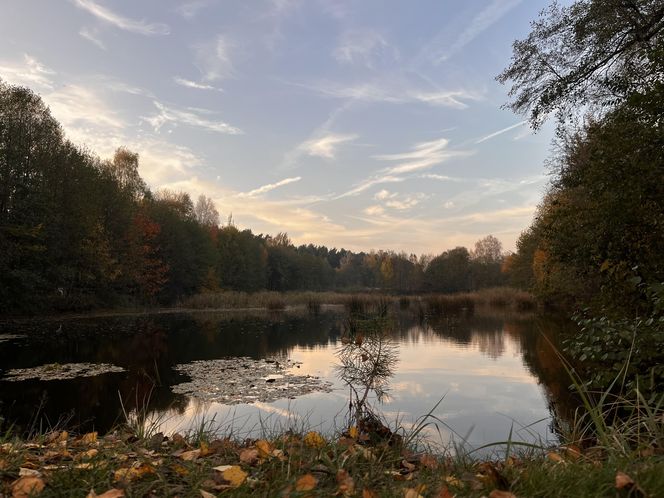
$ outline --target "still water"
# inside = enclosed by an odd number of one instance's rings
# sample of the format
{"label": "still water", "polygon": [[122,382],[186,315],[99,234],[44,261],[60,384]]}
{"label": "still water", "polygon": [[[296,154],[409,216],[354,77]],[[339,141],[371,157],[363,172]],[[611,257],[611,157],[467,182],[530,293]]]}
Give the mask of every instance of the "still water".
{"label": "still water", "polygon": [[[3,430],[11,423],[28,430],[63,423],[81,430],[106,431],[139,409],[149,414],[149,419],[160,424],[163,432],[183,432],[208,420],[239,437],[258,436],[261,431],[304,427],[330,433],[343,427],[348,408],[349,388],[339,376],[339,352],[346,318],[342,309],[326,308],[318,316],[303,312],[261,313],[231,312],[221,313],[203,312],[10,322],[0,323],[0,414]],[[557,426],[564,425],[575,405],[567,390],[568,382],[553,348],[563,323],[552,319],[531,315],[473,314],[431,318],[423,321],[403,310],[392,321],[390,336],[398,357],[394,373],[387,383],[387,394],[380,402],[372,398],[373,407],[390,424],[408,428],[442,400],[433,413],[439,421],[428,429],[436,444],[462,443],[475,446],[512,438],[527,441],[555,441]],[[332,384],[331,392],[316,392],[268,403],[224,405],[173,393],[170,387],[189,379],[172,368],[179,363],[241,356],[255,358],[277,357],[301,362],[297,374],[316,376]],[[104,363],[122,367],[124,371],[67,380],[9,382],[5,377],[10,369],[81,362]]]}

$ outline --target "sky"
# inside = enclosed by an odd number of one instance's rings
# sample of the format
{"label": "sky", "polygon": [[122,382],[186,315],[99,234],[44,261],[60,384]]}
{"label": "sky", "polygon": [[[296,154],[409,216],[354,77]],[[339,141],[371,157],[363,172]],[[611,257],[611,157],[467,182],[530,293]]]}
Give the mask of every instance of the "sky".
{"label": "sky", "polygon": [[530,25],[549,0],[431,0],[405,1],[345,0],[3,0],[0,18],[0,79],[29,87],[41,95],[72,141],[87,147],[103,158],[111,158],[116,147],[125,146],[140,154],[140,173],[154,191],[165,188],[213,198],[224,222],[230,214],[238,228],[251,228],[254,233],[287,232],[295,244],[310,243],[354,250],[389,249],[419,254],[435,254],[460,245],[472,248],[476,240],[493,233],[511,251],[521,231],[528,227],[550,179],[544,162],[550,153],[551,125],[533,134],[523,117],[502,108],[509,90],[494,79],[510,61],[512,41],[528,35]]}

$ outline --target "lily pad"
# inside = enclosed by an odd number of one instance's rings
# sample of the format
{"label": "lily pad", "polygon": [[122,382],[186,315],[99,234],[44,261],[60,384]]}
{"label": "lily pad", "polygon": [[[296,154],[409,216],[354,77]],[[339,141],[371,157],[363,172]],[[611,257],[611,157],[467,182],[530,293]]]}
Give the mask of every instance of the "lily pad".
{"label": "lily pad", "polygon": [[331,392],[332,384],[310,375],[294,375],[288,371],[299,364],[290,360],[269,358],[260,360],[244,357],[237,357],[213,360],[202,360],[176,366],[174,369],[189,376],[192,380],[171,387],[173,392],[190,396],[205,401],[233,404],[261,402],[271,402],[284,398],[293,398],[314,392]]}
{"label": "lily pad", "polygon": [[15,369],[9,370],[3,380],[12,381],[23,381],[31,379],[37,379],[42,381],[59,380],[67,380],[79,377],[93,377],[101,374],[121,372],[126,371],[122,368],[111,364],[73,363],[62,364],[56,363],[52,363],[29,368]]}

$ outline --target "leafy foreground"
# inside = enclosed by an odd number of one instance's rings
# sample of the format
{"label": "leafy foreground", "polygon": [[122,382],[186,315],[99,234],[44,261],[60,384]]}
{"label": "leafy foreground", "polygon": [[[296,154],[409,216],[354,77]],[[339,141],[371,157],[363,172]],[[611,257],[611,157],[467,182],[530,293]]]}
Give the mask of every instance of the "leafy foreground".
{"label": "leafy foreground", "polygon": [[633,456],[611,456],[591,449],[583,453],[573,446],[519,457],[509,456],[500,460],[477,461],[466,456],[446,457],[405,448],[401,439],[393,435],[377,442],[354,427],[334,440],[327,440],[315,431],[303,435],[286,433],[273,440],[248,440],[240,443],[227,439],[187,439],[177,434],[167,438],[160,433],[140,440],[129,431],[119,430],[102,437],[93,432],[74,438],[64,431],[51,433],[29,441],[8,440],[0,446],[0,496],[19,498],[31,496],[81,496],[105,498],[140,496],[194,496],[198,497],[231,496],[299,497],[303,496],[420,497],[487,496],[491,498],[553,496],[661,496],[664,491],[664,455],[657,450]]}

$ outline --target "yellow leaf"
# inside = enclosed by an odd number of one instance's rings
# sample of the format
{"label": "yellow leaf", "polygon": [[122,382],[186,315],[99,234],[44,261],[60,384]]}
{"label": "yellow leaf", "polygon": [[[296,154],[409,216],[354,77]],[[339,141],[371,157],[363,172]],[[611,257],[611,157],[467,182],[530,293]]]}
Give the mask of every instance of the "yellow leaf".
{"label": "yellow leaf", "polygon": [[94,490],[90,491],[86,498],[123,498],[125,495],[124,491],[120,489],[113,488],[99,495],[96,494]]}
{"label": "yellow leaf", "polygon": [[462,485],[461,481],[457,478],[453,476],[450,475],[445,478],[445,482],[450,485],[456,487],[461,487]]}
{"label": "yellow leaf", "polygon": [[318,482],[316,478],[311,474],[306,474],[299,478],[296,482],[295,487],[296,491],[309,491],[314,490]]}
{"label": "yellow leaf", "polygon": [[207,456],[209,455],[214,452],[210,450],[209,446],[206,442],[202,441],[201,440],[200,447],[200,452],[199,456]]}
{"label": "yellow leaf", "polygon": [[257,450],[258,450],[259,454],[262,458],[269,458],[271,455],[274,448],[268,441],[264,440],[258,440],[255,445]]}
{"label": "yellow leaf", "polygon": [[44,482],[40,477],[32,476],[26,476],[20,478],[13,483],[11,488],[12,494],[12,498],[26,498],[40,494],[43,490],[45,486]]}
{"label": "yellow leaf", "polygon": [[189,474],[189,470],[181,465],[177,464],[171,465],[171,469],[176,473],[181,476],[186,476]]}
{"label": "yellow leaf", "polygon": [[230,486],[234,487],[238,487],[244,483],[248,475],[247,473],[242,470],[239,466],[235,465],[226,465],[222,466],[214,467],[214,470],[221,472],[221,476],[225,481],[229,482]]}
{"label": "yellow leaf", "polygon": [[348,433],[349,433],[349,437],[355,439],[359,436],[359,429],[356,427],[358,426],[352,426],[351,428],[350,426]]}
{"label": "yellow leaf", "polygon": [[312,431],[306,434],[303,439],[304,443],[308,446],[314,448],[322,448],[325,444],[325,440],[318,432]]}
{"label": "yellow leaf", "polygon": [[147,464],[142,464],[137,467],[127,468],[122,468],[115,471],[114,476],[114,481],[127,481],[125,482],[136,480],[144,476],[145,475],[155,473],[155,471],[153,467]]}
{"label": "yellow leaf", "polygon": [[92,444],[97,442],[97,438],[98,434],[97,432],[91,432],[84,435],[80,438],[80,442],[86,444]]}
{"label": "yellow leaf", "polygon": [[94,448],[90,449],[77,455],[76,459],[89,459],[93,458],[98,455],[98,450]]}
{"label": "yellow leaf", "polygon": [[547,458],[552,461],[558,463],[565,463],[563,458],[559,453],[555,452],[550,452],[548,453],[547,454]]}

